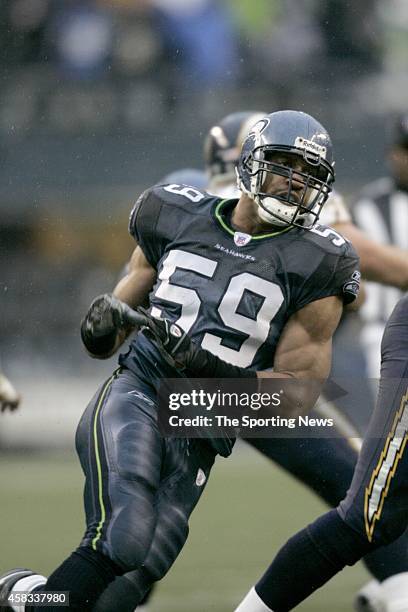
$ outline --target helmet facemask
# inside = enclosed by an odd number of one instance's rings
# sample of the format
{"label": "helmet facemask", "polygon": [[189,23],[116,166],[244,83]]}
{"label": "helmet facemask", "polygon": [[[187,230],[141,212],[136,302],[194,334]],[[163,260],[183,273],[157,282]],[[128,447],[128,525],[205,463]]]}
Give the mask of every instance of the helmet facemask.
{"label": "helmet facemask", "polygon": [[[246,171],[249,178],[249,189],[239,180],[239,187],[249,195],[258,206],[259,217],[264,221],[273,225],[286,226],[299,226],[305,229],[311,229],[318,219],[321,210],[331,191],[330,183],[334,181],[334,174],[330,165],[318,155],[304,152],[288,147],[276,147],[264,145],[254,148],[243,162]],[[268,190],[268,184],[271,176],[284,176],[287,180],[287,189],[280,189],[277,193]],[[278,160],[282,157],[292,157],[303,160],[307,163],[304,170],[298,170]]]}

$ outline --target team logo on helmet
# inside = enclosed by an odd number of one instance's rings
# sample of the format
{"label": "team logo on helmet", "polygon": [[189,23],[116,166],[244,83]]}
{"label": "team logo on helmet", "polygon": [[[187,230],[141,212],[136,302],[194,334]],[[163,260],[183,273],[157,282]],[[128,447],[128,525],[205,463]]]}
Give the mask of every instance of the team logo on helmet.
{"label": "team logo on helmet", "polygon": [[269,124],[270,123],[270,119],[266,117],[264,118],[263,118],[257,122],[255,124],[252,128],[249,134],[249,136],[251,135],[260,136]]}

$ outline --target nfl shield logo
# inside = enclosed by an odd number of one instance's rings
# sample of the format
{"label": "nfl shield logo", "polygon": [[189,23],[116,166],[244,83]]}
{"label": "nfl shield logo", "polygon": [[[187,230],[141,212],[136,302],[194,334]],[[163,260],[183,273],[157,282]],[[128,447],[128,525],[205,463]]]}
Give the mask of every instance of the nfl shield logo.
{"label": "nfl shield logo", "polygon": [[238,246],[244,246],[248,244],[251,239],[251,235],[249,235],[245,233],[239,232],[235,232],[234,237],[234,243]]}

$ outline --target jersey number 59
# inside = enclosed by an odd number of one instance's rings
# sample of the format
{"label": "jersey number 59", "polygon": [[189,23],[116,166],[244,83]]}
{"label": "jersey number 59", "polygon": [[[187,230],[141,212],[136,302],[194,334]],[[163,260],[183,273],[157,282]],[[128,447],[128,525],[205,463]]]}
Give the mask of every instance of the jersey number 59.
{"label": "jersey number 59", "polygon": [[[271,322],[281,307],[284,297],[281,289],[278,285],[247,272],[231,277],[218,306],[218,313],[227,330],[231,329],[240,331],[249,336],[238,350],[222,345],[222,338],[206,331],[202,341],[202,347],[230,363],[243,367],[247,367],[251,365],[257,351],[266,340],[268,336]],[[158,277],[161,282],[155,293],[158,298],[181,305],[181,315],[177,322],[186,332],[190,331],[198,317],[201,303],[197,290],[172,283],[171,277],[177,269],[184,269],[212,279],[219,264],[217,261],[181,250],[172,250],[164,260],[162,269]],[[246,289],[264,299],[257,313],[256,320],[237,312]],[[152,316],[161,316],[161,310],[156,307],[152,307]]]}

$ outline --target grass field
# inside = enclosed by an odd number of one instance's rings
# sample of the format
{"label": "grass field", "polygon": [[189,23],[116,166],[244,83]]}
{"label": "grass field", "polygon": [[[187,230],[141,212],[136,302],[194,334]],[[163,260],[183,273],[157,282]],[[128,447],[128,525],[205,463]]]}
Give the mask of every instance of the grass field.
{"label": "grass field", "polygon": [[[324,507],[313,495],[250,449],[238,448],[230,460],[218,460],[203,498],[191,520],[191,535],[186,546],[171,572],[160,585],[152,601],[152,612],[232,612],[234,606],[268,564],[277,548],[288,536],[322,511]],[[1,502],[0,547],[1,551],[0,571],[19,565],[31,567],[46,574],[60,562],[77,544],[83,530],[82,499],[82,475],[74,455],[60,455],[6,454],[1,457],[2,468],[0,476]],[[352,595],[368,576],[362,565],[342,571],[330,584],[296,609],[305,612],[344,612],[352,610]]]}

